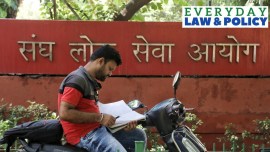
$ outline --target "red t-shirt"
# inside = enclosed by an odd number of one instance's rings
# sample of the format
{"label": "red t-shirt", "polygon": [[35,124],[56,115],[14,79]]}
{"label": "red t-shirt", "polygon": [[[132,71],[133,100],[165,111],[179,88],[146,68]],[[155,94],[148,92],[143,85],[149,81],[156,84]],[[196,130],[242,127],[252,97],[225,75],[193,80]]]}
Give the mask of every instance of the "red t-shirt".
{"label": "red t-shirt", "polygon": [[[63,94],[58,93],[58,108],[59,110],[61,101],[64,101],[75,106],[77,110],[85,112],[94,113],[100,113],[100,112],[95,100],[92,100],[84,98],[83,97],[82,93],[76,89],[71,87],[65,87],[64,90]],[[81,137],[83,137],[88,133],[101,125],[98,122],[94,123],[86,123],[78,124],[72,123],[62,120],[60,120],[61,123],[63,128],[65,137],[68,143],[75,145],[79,143]]]}

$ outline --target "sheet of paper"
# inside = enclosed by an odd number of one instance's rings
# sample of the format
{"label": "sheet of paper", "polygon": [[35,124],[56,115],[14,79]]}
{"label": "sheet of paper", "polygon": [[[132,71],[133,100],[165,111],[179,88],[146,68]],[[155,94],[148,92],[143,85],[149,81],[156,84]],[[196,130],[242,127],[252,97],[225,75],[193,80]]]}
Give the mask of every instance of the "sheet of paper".
{"label": "sheet of paper", "polygon": [[133,111],[120,115],[120,117],[116,119],[116,121],[115,125],[111,126],[113,127],[120,126],[118,125],[126,124],[131,121],[135,121],[145,119],[145,116],[136,112],[137,111]]}
{"label": "sheet of paper", "polygon": [[[134,121],[145,119],[145,116],[137,112],[132,110],[123,100],[121,100],[116,102],[105,104],[98,102],[98,105],[101,113],[109,114],[115,117],[117,117],[115,125],[114,125],[109,128],[112,131],[110,132],[115,132],[121,129],[129,122]],[[122,126],[124,126],[123,127],[119,127]]]}
{"label": "sheet of paper", "polygon": [[126,113],[130,112],[133,110],[122,100],[116,102],[105,104],[104,104],[100,102],[98,102],[99,109],[101,113],[109,114],[115,117],[119,116]]}

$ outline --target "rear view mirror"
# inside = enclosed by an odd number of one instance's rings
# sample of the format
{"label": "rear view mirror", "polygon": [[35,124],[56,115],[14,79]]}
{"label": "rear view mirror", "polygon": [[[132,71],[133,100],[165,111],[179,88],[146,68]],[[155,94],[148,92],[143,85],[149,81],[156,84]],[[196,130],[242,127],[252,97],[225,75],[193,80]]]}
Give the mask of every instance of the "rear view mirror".
{"label": "rear view mirror", "polygon": [[180,83],[181,77],[181,73],[178,71],[177,71],[174,77],[172,87],[173,85],[174,91],[174,96],[176,99],[176,91]]}
{"label": "rear view mirror", "polygon": [[132,110],[135,110],[139,108],[143,108],[144,106],[141,101],[140,101],[136,99],[131,101],[127,104]]}

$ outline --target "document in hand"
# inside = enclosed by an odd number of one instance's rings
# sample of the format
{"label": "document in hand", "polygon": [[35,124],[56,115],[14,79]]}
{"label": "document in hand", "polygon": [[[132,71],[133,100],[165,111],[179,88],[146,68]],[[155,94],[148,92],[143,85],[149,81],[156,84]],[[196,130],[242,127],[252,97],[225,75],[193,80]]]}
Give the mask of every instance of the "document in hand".
{"label": "document in hand", "polygon": [[111,103],[105,104],[98,102],[99,109],[101,113],[109,114],[115,117],[119,117],[116,120],[115,124],[113,126],[109,127],[109,130],[113,133],[125,127],[128,122],[135,121],[145,119],[145,116],[133,110],[122,100],[119,101]]}

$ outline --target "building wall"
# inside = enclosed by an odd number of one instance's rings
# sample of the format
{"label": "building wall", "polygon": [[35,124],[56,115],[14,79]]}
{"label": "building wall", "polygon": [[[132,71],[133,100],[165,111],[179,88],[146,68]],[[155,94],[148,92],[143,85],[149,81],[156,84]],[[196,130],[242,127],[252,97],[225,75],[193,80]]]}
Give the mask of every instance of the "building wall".
{"label": "building wall", "polygon": [[[217,137],[224,135],[224,127],[229,123],[235,123],[239,130],[249,130],[254,132],[254,119],[262,119],[269,117],[270,97],[270,71],[269,60],[270,56],[269,29],[187,29],[181,28],[181,23],[109,22],[52,21],[0,20],[0,29],[0,33],[5,36],[0,39],[0,100],[2,97],[2,103],[11,103],[15,105],[27,105],[26,101],[30,100],[45,104],[52,110],[57,112],[57,98],[58,88],[61,82],[68,73],[87,62],[92,51],[91,46],[95,49],[102,43],[113,43],[122,55],[123,63],[115,72],[113,77],[107,79],[100,92],[100,100],[105,103],[120,100],[130,101],[137,98],[150,108],[163,100],[173,97],[172,78],[176,71],[180,70],[183,76],[176,96],[187,107],[195,108],[193,112],[204,122],[196,132],[202,136],[202,141],[210,147],[212,142],[217,142]],[[86,56],[79,54],[80,46],[88,47],[81,50]],[[227,52],[221,52],[225,47]],[[137,38],[142,35],[145,39]],[[167,46],[171,46],[171,51]],[[196,54],[196,50],[201,52]]]}

